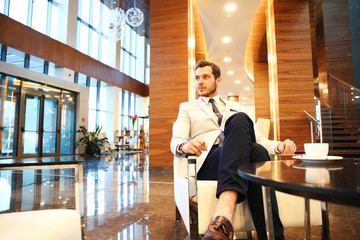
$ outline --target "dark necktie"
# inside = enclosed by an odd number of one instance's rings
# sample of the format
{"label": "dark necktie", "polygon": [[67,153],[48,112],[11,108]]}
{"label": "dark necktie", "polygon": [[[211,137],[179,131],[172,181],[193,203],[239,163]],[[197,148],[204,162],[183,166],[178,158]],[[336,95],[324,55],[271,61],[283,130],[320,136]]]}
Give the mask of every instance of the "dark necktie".
{"label": "dark necktie", "polygon": [[210,98],[209,101],[212,105],[213,110],[216,115],[218,118],[218,125],[220,126],[222,121],[223,115],[221,114],[216,106],[213,98]]}
{"label": "dark necktie", "polygon": [[[223,115],[221,114],[216,106],[213,98],[210,98],[209,101],[212,105],[213,110],[216,115],[218,118],[218,125],[220,126],[222,121]],[[219,147],[222,147],[224,140],[225,136],[224,138],[224,134],[221,130],[221,132],[219,136]]]}

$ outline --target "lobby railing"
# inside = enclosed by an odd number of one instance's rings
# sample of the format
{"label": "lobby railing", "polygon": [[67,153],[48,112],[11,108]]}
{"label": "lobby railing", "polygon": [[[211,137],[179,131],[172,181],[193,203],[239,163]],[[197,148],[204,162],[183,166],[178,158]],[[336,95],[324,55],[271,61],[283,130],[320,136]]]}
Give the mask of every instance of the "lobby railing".
{"label": "lobby railing", "polygon": [[356,150],[358,143],[360,148],[360,89],[357,88],[334,76],[329,73],[328,78],[329,99],[327,103],[316,98],[315,97],[316,114],[315,121],[317,121],[320,129],[321,130],[316,132],[316,136],[321,142],[323,141],[329,143],[330,150],[330,154],[334,154],[335,147],[339,147],[345,149],[349,149],[348,153],[358,154]]}

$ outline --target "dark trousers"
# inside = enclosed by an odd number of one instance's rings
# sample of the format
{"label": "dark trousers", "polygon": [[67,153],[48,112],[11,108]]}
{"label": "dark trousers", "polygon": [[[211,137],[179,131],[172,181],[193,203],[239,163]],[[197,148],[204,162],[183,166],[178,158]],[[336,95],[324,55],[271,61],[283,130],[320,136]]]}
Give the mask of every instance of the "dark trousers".
{"label": "dark trousers", "polygon": [[[221,147],[215,145],[210,151],[204,163],[198,173],[197,178],[200,180],[218,180],[216,198],[224,191],[231,190],[238,192],[238,203],[244,201],[246,197],[247,199],[259,240],[267,239],[262,192],[261,186],[257,184],[247,181],[239,176],[237,172],[238,166],[243,163],[263,162],[270,160],[267,150],[256,142],[255,135],[253,128],[253,123],[246,113],[236,113],[227,120],[224,132],[225,138],[223,146]],[[275,239],[285,239],[283,233],[283,226],[279,217],[278,208],[276,200],[275,192],[271,191],[272,208],[274,224]]]}

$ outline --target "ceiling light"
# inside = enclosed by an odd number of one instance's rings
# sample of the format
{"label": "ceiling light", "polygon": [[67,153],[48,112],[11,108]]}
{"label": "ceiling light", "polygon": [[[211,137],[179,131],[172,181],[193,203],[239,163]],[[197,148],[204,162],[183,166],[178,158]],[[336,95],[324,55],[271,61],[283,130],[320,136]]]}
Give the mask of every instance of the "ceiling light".
{"label": "ceiling light", "polygon": [[249,87],[245,87],[244,90],[250,90],[250,88]]}
{"label": "ceiling light", "polygon": [[240,84],[242,82],[240,80],[236,80],[235,82],[236,84]]}
{"label": "ceiling light", "polygon": [[248,98],[246,97],[242,97],[243,100],[246,100]]}
{"label": "ceiling light", "polygon": [[234,71],[228,71],[227,74],[229,75],[233,75],[234,73]]}
{"label": "ceiling light", "polygon": [[231,3],[232,4],[228,4],[225,6],[225,10],[229,12],[232,12],[236,10],[236,5]]}
{"label": "ceiling light", "polygon": [[228,96],[232,96],[234,94],[230,92],[229,91]]}
{"label": "ceiling light", "polygon": [[231,14],[227,14],[227,17],[231,18],[229,17],[233,16]]}
{"label": "ceiling light", "polygon": [[229,37],[224,37],[223,39],[222,37],[222,42],[225,43],[230,43],[231,42],[231,38]]}
{"label": "ceiling light", "polygon": [[224,62],[230,62],[231,60],[231,58],[229,57],[225,57],[224,60]]}

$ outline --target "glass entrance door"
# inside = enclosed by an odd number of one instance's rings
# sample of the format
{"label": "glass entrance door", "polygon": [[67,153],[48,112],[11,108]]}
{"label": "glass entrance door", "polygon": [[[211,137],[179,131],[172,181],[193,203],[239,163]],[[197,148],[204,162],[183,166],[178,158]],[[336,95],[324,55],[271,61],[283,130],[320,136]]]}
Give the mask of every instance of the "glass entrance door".
{"label": "glass entrance door", "polygon": [[24,123],[21,129],[23,142],[22,147],[22,155],[38,155],[39,153],[40,125],[40,118],[41,100],[41,96],[36,96],[28,94],[25,94],[25,102]]}
{"label": "glass entrance door", "polygon": [[22,152],[20,152],[19,156],[30,155],[35,155],[39,156],[48,155],[54,155],[59,153],[59,140],[59,104],[60,100],[49,95],[33,92],[25,92],[24,94],[23,107],[24,111],[22,127],[21,126],[22,137]]}
{"label": "glass entrance door", "polygon": [[43,154],[55,154],[57,153],[56,149],[57,143],[57,136],[59,133],[58,126],[57,121],[58,123],[58,105],[59,101],[55,99],[45,98],[44,101],[43,127],[42,146],[42,150]]}

